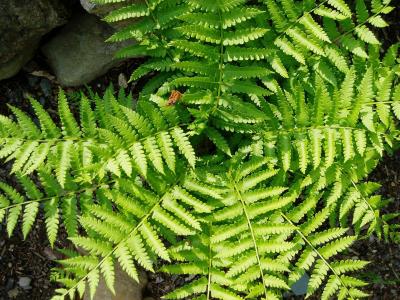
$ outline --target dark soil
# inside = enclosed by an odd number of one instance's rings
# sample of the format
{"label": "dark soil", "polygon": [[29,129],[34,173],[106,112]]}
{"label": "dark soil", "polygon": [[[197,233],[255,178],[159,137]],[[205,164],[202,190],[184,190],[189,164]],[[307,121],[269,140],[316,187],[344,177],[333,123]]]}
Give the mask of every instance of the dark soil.
{"label": "dark soil", "polygon": [[[50,282],[51,268],[55,267],[55,263],[51,261],[58,258],[51,248],[46,237],[45,226],[42,219],[40,217],[28,237],[24,242],[20,228],[17,228],[12,237],[8,238],[4,229],[1,229],[0,251],[0,299],[35,299],[39,300],[50,299],[53,294],[55,287],[54,283]],[[20,281],[26,279],[31,281],[27,287]],[[56,247],[62,247],[62,236],[57,243]]]}
{"label": "dark soil", "polygon": [[[353,248],[355,256],[371,262],[367,267],[365,272],[366,280],[371,283],[369,289],[373,299],[400,299],[400,244],[390,243],[386,243],[371,236],[370,240],[360,241]],[[400,149],[394,155],[386,157],[379,165],[377,169],[370,176],[371,181],[379,182],[383,185],[380,192],[385,198],[393,200],[384,211],[386,213],[400,212]],[[396,218],[395,222],[400,223],[400,218]]]}

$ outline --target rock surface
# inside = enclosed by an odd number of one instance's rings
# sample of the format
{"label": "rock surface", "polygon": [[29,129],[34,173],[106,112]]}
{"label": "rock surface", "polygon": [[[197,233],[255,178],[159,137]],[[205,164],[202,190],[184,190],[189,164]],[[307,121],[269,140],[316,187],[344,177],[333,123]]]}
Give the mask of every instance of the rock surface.
{"label": "rock surface", "polygon": [[106,43],[105,40],[113,34],[113,29],[108,25],[95,16],[85,13],[78,13],[73,18],[55,37],[41,48],[61,85],[66,86],[77,86],[85,84],[107,72],[110,68],[118,64],[118,60],[114,59],[114,53],[123,45],[112,43]]}
{"label": "rock surface", "polygon": [[68,20],[68,10],[62,0],[8,0],[6,1],[0,1],[0,80],[11,77],[17,73],[20,69],[33,55],[37,47],[42,36],[54,28],[63,24]]}
{"label": "rock surface", "polygon": [[[139,272],[140,283],[137,283],[131,278],[118,266],[116,266],[115,271],[115,290],[116,294],[114,295],[109,291],[103,279],[101,279],[93,300],[142,300],[142,291],[147,283],[147,279],[146,274],[143,270]],[[86,292],[84,300],[90,300],[90,295]]]}

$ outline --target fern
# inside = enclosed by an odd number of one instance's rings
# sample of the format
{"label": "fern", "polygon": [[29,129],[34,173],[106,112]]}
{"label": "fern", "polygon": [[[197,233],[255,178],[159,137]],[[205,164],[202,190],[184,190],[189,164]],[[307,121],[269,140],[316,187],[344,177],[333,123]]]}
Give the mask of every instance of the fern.
{"label": "fern", "polygon": [[[175,168],[175,161],[179,158],[178,150],[185,154],[191,164],[195,164],[195,156],[187,135],[171,118],[172,112],[159,112],[155,117],[165,125],[157,128],[150,126],[144,114],[137,113],[126,107],[122,106],[112,97],[103,99],[107,102],[98,102],[94,112],[91,107],[91,102],[83,95],[81,103],[80,127],[70,111],[64,94],[61,90],[59,108],[62,130],[58,129],[47,113],[35,100],[31,100],[41,125],[40,130],[26,114],[17,109],[12,109],[18,118],[16,122],[4,117],[1,122],[3,126],[1,150],[3,157],[14,161],[12,172],[17,174],[27,194],[27,199],[11,187],[3,183],[4,199],[0,208],[3,216],[8,215],[8,231],[11,235],[20,214],[23,218],[23,232],[25,237],[29,232],[38,212],[39,204],[44,203],[47,232],[52,245],[55,240],[62,213],[68,233],[72,236],[77,232],[77,200],[80,194],[94,191],[104,184],[112,184],[113,180],[106,174],[112,174],[119,178],[122,170],[127,177],[135,176],[139,173],[146,177],[149,169],[154,176],[155,172],[161,172],[165,177],[164,164]],[[36,171],[40,174],[41,186],[45,188],[45,195],[37,189],[28,176]],[[110,123],[101,124],[102,119],[110,119]],[[49,175],[54,171],[56,180]],[[124,137],[127,142],[121,142]],[[175,172],[174,168],[168,172]],[[19,150],[15,149],[18,144]]]}
{"label": "fern", "polygon": [[[204,234],[191,237],[189,247],[186,242],[172,247],[170,254],[180,263],[165,266],[162,270],[174,274],[188,274],[197,275],[193,281],[177,289],[165,297],[169,299],[180,299],[195,295],[213,296],[213,289],[218,285],[226,294],[222,299],[233,297],[241,300],[243,293],[260,298],[281,298],[280,290],[285,290],[307,270],[312,274],[308,292],[310,296],[323,282],[327,281],[324,298],[335,293],[351,298],[364,295],[358,288],[363,283],[346,274],[358,270],[366,265],[365,261],[333,260],[332,257],[348,248],[356,237],[345,236],[347,228],[341,227],[317,231],[328,219],[333,207],[330,205],[310,215],[298,225],[294,224],[304,217],[301,206],[293,205],[302,193],[311,195],[318,187],[319,181],[307,190],[300,187],[306,183],[304,179],[292,183],[293,188],[285,193],[279,186],[271,185],[274,181],[279,182],[277,170],[265,168],[269,160],[256,158],[252,158],[238,166],[233,162],[234,171],[228,171],[229,175],[220,177],[231,190],[227,189],[222,201],[225,205],[216,208],[208,223],[203,229]],[[316,209],[316,201],[309,209]],[[330,285],[334,279],[335,287]],[[268,185],[268,189],[259,188]],[[256,194],[258,200],[253,200]]]}
{"label": "fern", "polygon": [[151,271],[162,263],[161,270],[171,274],[192,274],[193,280],[167,294],[166,299],[279,299],[306,271],[310,276],[307,297],[319,292],[322,298],[355,299],[368,296],[361,288],[366,284],[355,276],[368,262],[348,259],[347,252],[353,242],[362,237],[374,234],[385,239],[396,238],[395,215],[382,215],[382,208],[388,203],[377,194],[378,184],[364,181],[374,168],[385,151],[397,149],[400,108],[398,45],[394,45],[383,55],[373,29],[387,26],[383,16],[393,9],[389,1],[356,1],[352,3],[341,0],[312,1],[274,0],[251,1],[241,0],[151,0],[138,3],[124,0],[97,0],[93,2],[110,6],[111,12],[104,20],[123,25],[108,41],[136,40],[136,44],[119,51],[118,57],[147,56],[146,60],[132,73],[131,81],[146,78],[134,110],[132,97],[108,88],[102,97],[81,95],[77,113],[70,108],[68,97],[61,90],[58,99],[59,122],[55,122],[37,101],[30,99],[35,115],[34,119],[16,107],[10,107],[14,117],[0,116],[0,159],[12,161],[11,172],[20,180],[22,189],[0,182],[0,219],[6,218],[8,235],[12,234],[20,218],[24,237],[28,235],[40,210],[44,210],[48,237],[53,246],[61,223],[66,227],[69,239],[85,253],[69,251],[55,275],[63,287],[57,290],[54,299],[72,298],[87,292],[93,297],[101,277],[114,293],[115,266],[119,265],[133,280],[138,280],[138,267]]}
{"label": "fern", "polygon": [[[388,25],[383,21],[382,16],[390,11],[390,1],[387,2],[371,15],[364,1],[358,1],[355,10],[358,23],[353,23],[351,17],[353,14],[352,8],[344,1],[323,1],[318,4],[312,1],[308,7],[305,5],[301,12],[294,12],[290,7],[289,1],[284,1],[280,4],[276,1],[262,1],[265,3],[271,19],[277,30],[277,37],[273,43],[284,52],[290,55],[301,63],[306,64],[303,52],[312,52],[321,57],[321,59],[336,67],[341,71],[345,71],[347,51],[349,51],[356,55],[363,57],[367,55],[362,48],[364,42],[368,44],[377,44],[379,42],[371,30],[364,24],[368,23],[373,26],[380,27]],[[340,43],[342,47],[338,49],[332,42]],[[323,20],[322,26],[317,21],[320,16]],[[296,50],[295,45],[300,47]],[[300,4],[297,8],[301,8]]]}
{"label": "fern", "polygon": [[[57,292],[61,295],[54,297],[61,299],[65,296],[80,290],[79,287],[96,274],[101,273],[110,289],[113,289],[114,278],[106,278],[117,261],[121,266],[134,280],[138,280],[135,264],[137,264],[149,270],[153,270],[154,257],[158,257],[169,262],[170,256],[160,237],[161,232],[171,231],[180,236],[194,235],[200,229],[200,222],[187,210],[191,207],[202,207],[208,211],[212,209],[200,198],[192,194],[190,187],[185,183],[185,179],[177,178],[181,183],[173,183],[157,193],[137,184],[133,184],[129,179],[121,179],[117,180],[114,187],[101,190],[106,197],[105,203],[92,206],[91,214],[81,218],[80,222],[88,234],[86,238],[78,237],[70,239],[76,244],[88,252],[88,256],[80,258],[72,257],[61,262],[67,269],[70,274],[75,274],[77,278],[68,281],[67,290],[61,289]],[[111,203],[116,206],[118,210],[113,210]],[[86,261],[92,261],[90,265],[86,265]],[[220,191],[216,189],[217,196]],[[92,282],[94,287],[98,284]]]}

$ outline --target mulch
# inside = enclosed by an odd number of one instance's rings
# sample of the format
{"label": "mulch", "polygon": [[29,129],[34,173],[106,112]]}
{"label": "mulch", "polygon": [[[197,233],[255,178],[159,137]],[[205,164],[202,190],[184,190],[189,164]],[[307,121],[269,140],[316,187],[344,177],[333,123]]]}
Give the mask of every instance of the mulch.
{"label": "mulch", "polygon": [[[51,269],[57,265],[52,260],[59,258],[54,250],[52,250],[48,242],[45,231],[45,225],[43,219],[39,217],[32,231],[24,242],[19,225],[15,230],[14,235],[10,238],[7,237],[4,227],[1,229],[0,252],[0,300],[13,299],[24,299],[41,300],[50,299],[56,286],[53,282],[50,281],[51,275]],[[27,286],[21,285],[20,278],[27,278],[32,282]],[[56,244],[56,247],[62,247],[65,240],[62,235]]]}

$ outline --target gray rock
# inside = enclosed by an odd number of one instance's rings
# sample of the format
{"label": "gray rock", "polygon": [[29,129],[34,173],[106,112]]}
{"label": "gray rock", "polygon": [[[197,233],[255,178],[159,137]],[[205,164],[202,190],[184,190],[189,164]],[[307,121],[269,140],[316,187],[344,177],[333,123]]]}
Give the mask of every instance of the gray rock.
{"label": "gray rock", "polygon": [[8,0],[6,1],[0,1],[0,80],[11,77],[17,73],[21,68],[33,55],[42,36],[56,27],[66,23],[68,16],[68,10],[61,0]]}
{"label": "gray rock", "polygon": [[25,49],[23,49],[9,60],[0,64],[0,80],[6,79],[11,77],[18,73],[21,68],[33,57],[35,52],[37,48],[38,43],[37,41],[33,41],[32,43],[32,47]]}
{"label": "gray rock", "polygon": [[120,62],[114,58],[114,53],[124,45],[113,43],[106,43],[105,40],[113,34],[113,29],[95,16],[84,13],[80,13],[75,16],[55,37],[41,48],[61,85],[68,86],[78,86],[89,82],[99,76],[103,75],[112,67]]}
{"label": "gray rock", "polygon": [[291,289],[293,293],[297,296],[305,295],[307,293],[307,289],[310,278],[308,274],[306,273],[304,273],[302,277],[291,286]]}
{"label": "gray rock", "polygon": [[[103,279],[101,279],[98,287],[94,296],[94,300],[142,300],[142,289],[146,286],[147,282],[147,277],[144,271],[139,271],[139,276],[140,282],[138,283],[131,278],[118,266],[116,266],[115,271],[115,290],[116,294],[114,295],[109,291]],[[84,299],[85,300],[90,300],[90,296],[89,293],[86,293]]]}
{"label": "gray rock", "polygon": [[29,289],[31,288],[30,283],[31,285],[31,280],[33,280],[29,277],[20,277],[18,281],[18,285],[23,289]]}

